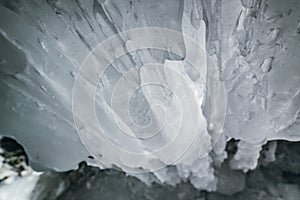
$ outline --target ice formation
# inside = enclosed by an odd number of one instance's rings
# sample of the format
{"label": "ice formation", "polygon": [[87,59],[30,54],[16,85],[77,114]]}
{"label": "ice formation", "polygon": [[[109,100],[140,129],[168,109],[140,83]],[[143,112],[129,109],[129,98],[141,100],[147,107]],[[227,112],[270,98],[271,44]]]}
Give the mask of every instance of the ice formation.
{"label": "ice formation", "polygon": [[197,189],[216,190],[215,164],[221,164],[226,157],[225,147],[228,140],[232,138],[240,140],[237,153],[231,161],[231,167],[245,171],[255,169],[262,145],[268,141],[281,139],[293,141],[300,141],[300,72],[298,51],[300,46],[300,3],[296,0],[235,0],[229,1],[213,0],[157,1],[91,0],[87,1],[79,0],[20,1],[2,0],[0,8],[0,42],[1,46],[0,91],[0,133],[15,138],[23,145],[29,157],[30,163],[37,170],[53,169],[66,170],[75,168],[81,160],[103,168],[116,167],[149,183],[154,181],[175,184],[188,179]]}

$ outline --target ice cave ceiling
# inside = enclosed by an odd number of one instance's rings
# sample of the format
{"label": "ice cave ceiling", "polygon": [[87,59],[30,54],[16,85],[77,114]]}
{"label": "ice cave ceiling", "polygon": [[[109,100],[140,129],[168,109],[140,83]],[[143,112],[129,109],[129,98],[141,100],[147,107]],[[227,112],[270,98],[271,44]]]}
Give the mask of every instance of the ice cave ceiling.
{"label": "ice cave ceiling", "polygon": [[271,140],[300,141],[300,1],[296,0],[146,0],[46,0],[0,0],[0,134],[13,137],[23,145],[29,157],[30,163],[36,170],[54,169],[61,171],[75,168],[79,162],[83,161],[101,168],[118,168],[147,182],[164,182],[173,185],[188,179],[198,189],[215,190],[214,166],[222,162],[226,157],[225,144],[232,138],[239,140],[238,151],[229,164],[232,168],[247,171],[255,168],[262,145]]}

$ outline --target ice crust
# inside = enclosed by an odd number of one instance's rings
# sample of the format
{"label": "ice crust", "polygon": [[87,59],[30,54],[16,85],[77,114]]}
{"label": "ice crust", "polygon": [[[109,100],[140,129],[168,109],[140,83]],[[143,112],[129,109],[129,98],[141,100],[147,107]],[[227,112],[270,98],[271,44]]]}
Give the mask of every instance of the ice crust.
{"label": "ice crust", "polygon": [[[102,168],[117,167],[149,183],[154,182],[167,183],[172,185],[188,180],[197,188],[211,191],[216,189],[217,182],[214,172],[214,164],[221,164],[227,155],[225,150],[226,142],[231,138],[240,140],[237,153],[230,163],[231,167],[245,171],[255,168],[262,145],[268,141],[282,139],[292,141],[300,141],[300,59],[299,55],[300,41],[300,3],[296,0],[234,0],[230,1],[212,0],[196,1],[192,0],[180,1],[125,1],[121,0],[93,1],[76,0],[72,1],[18,1],[2,0],[0,8],[0,42],[1,46],[0,91],[0,134],[13,137],[22,144],[29,156],[30,164],[37,170],[53,169],[61,171],[75,168],[79,162],[84,161]],[[89,137],[79,135],[74,124],[72,108],[72,90],[80,67],[91,50],[111,36],[120,32],[145,27],[157,27],[169,29],[183,33],[204,47],[207,53],[204,58],[198,49],[192,48],[184,38],[179,41],[170,41],[170,46],[179,50],[179,56],[153,49],[145,49],[131,52],[121,57],[109,66],[97,85],[96,100],[97,116],[104,125],[103,131],[116,140],[117,144],[130,151],[148,152],[163,145],[165,141],[169,141],[180,120],[179,102],[169,90],[146,87],[136,91],[125,108],[122,103],[127,97],[125,91],[134,86],[150,82],[162,81],[186,101],[181,108],[188,114],[189,118],[185,118],[183,126],[190,127],[189,119],[196,118],[200,121],[196,139],[180,159],[166,167],[150,172],[153,162],[169,163],[170,152],[163,156],[154,153],[144,160],[133,162],[132,158],[111,154],[110,150],[100,146],[101,136],[92,137],[94,132],[88,129]],[[135,124],[142,126],[152,123],[154,128],[159,127],[165,116],[160,110],[152,106],[158,104],[169,113],[166,120],[175,123],[164,128],[161,136],[148,141],[142,140],[132,140],[120,135],[112,117],[106,112],[115,112],[123,127],[130,127],[131,120],[123,117],[128,109]],[[115,102],[116,106],[110,107],[110,101],[115,84],[119,80],[123,81],[118,96],[120,100]],[[192,93],[180,86],[181,79],[167,71],[167,66],[181,75],[192,89]],[[127,51],[139,45],[121,37],[120,42]],[[188,65],[187,58],[196,60],[197,72]],[[163,67],[146,68],[145,64],[158,63]],[[120,50],[112,48],[107,51],[109,55],[117,54]],[[144,173],[130,173],[129,169],[138,169]],[[94,97],[84,96],[81,101]],[[124,75],[129,71],[133,72],[128,76]],[[88,122],[88,118],[79,120]],[[176,143],[179,150],[181,143]],[[95,159],[88,158],[92,155]]]}

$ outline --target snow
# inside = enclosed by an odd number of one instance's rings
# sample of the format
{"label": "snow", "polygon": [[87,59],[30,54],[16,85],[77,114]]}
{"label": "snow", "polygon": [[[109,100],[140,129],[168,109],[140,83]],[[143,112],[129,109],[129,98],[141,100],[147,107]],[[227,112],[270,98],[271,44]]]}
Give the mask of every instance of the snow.
{"label": "snow", "polygon": [[39,174],[38,174],[32,173],[34,174],[30,174],[23,177],[18,178],[11,183],[6,183],[8,184],[2,183],[1,182],[0,193],[0,200],[30,200],[31,194],[36,185],[37,182],[39,178]]}

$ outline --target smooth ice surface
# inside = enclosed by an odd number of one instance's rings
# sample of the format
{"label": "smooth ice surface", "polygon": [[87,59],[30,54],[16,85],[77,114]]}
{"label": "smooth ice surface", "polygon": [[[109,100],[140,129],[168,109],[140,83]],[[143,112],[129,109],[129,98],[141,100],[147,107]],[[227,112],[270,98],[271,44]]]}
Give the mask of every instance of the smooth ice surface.
{"label": "smooth ice surface", "polygon": [[[298,54],[300,46],[300,3],[296,0],[269,0],[195,1],[191,0],[181,1],[125,1],[121,0],[93,1],[76,0],[72,1],[20,1],[2,0],[0,8],[0,66],[0,133],[16,138],[24,147],[29,156],[30,163],[37,170],[51,169],[64,170],[75,168],[79,162],[84,160],[91,164],[102,168],[117,167],[149,183],[154,181],[175,184],[188,178],[195,187],[210,190],[216,190],[213,162],[220,163],[226,158],[225,146],[228,139],[233,138],[241,140],[238,146],[238,150],[231,162],[231,167],[245,171],[255,168],[261,147],[266,141],[282,139],[293,141],[300,141],[300,58]],[[92,115],[78,116],[72,109],[73,88],[76,78],[85,82],[80,87],[81,101],[95,104],[97,118],[101,126],[101,131],[118,146],[127,151],[148,155],[139,160],[116,153],[105,146],[105,137],[101,135],[92,120]],[[126,34],[119,34],[115,43],[109,43],[102,55],[92,54],[91,60],[84,60],[95,47],[112,36],[120,32],[145,27],[159,27],[179,32],[188,37],[205,50],[196,47],[184,37],[162,37],[152,38],[145,33],[137,38],[128,38]],[[175,132],[182,136],[189,136],[192,132],[191,128],[195,119],[199,121],[195,138],[179,160],[170,160],[177,150],[184,149],[188,137],[174,143],[173,152],[167,151],[159,155],[153,151],[164,146],[174,137]],[[89,70],[79,72],[80,67],[86,61],[92,67],[104,63],[125,51],[127,53],[114,60],[101,75]],[[152,45],[166,43],[165,48],[177,53],[177,55],[158,49],[135,49],[144,42]],[[150,173],[136,174],[129,171],[147,172],[164,165],[171,165]],[[148,85],[137,90],[133,89],[151,82],[163,84],[168,87]],[[76,130],[74,120],[83,124]],[[95,88],[95,96],[86,91]],[[152,133],[158,130],[160,134],[154,137]],[[79,106],[86,113],[86,107]],[[189,60],[193,62],[194,66],[190,66]],[[162,130],[158,129],[166,122]]]}

